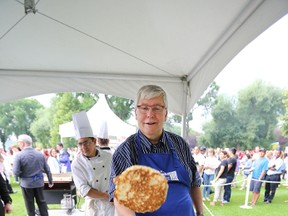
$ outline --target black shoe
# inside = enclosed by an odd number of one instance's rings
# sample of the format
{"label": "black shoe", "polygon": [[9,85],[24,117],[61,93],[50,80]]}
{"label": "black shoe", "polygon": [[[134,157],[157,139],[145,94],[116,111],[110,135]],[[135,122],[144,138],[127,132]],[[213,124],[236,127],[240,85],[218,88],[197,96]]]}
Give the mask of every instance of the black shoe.
{"label": "black shoe", "polygon": [[269,204],[272,202],[268,200],[264,203]]}

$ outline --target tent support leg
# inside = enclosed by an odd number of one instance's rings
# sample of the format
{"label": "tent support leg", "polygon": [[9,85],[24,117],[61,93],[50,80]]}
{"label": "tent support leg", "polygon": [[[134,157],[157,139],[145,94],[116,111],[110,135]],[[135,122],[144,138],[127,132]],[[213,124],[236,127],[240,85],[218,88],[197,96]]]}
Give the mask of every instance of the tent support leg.
{"label": "tent support leg", "polygon": [[187,102],[189,90],[189,86],[187,81],[187,77],[183,77],[182,79],[183,83],[183,107],[182,112],[183,110],[182,115],[182,121],[181,136],[186,140],[188,135],[187,130]]}

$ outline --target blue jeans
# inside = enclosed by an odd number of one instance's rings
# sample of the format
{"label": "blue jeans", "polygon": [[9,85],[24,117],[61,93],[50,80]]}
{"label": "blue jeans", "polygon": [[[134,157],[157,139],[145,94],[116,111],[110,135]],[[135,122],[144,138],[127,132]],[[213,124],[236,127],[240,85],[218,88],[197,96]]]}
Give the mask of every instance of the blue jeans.
{"label": "blue jeans", "polygon": [[[231,184],[227,185],[225,185],[224,188],[224,200],[228,202],[230,202],[231,194]],[[234,176],[227,176],[226,179],[226,183],[232,183],[232,182],[234,178]]]}
{"label": "blue jeans", "polygon": [[[211,185],[211,182],[214,178],[214,174],[206,174],[205,171],[203,175],[204,185]],[[210,194],[211,188],[210,186],[204,186],[203,189],[203,198],[207,198]]]}

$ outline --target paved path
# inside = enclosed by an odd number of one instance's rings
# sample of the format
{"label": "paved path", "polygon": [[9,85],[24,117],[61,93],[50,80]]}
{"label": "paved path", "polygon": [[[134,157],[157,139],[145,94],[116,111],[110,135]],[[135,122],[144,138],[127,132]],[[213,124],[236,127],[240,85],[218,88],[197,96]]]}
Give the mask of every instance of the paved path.
{"label": "paved path", "polygon": [[[67,214],[67,210],[49,210],[49,216],[66,216],[70,214]],[[70,215],[75,216],[83,216],[85,215],[84,212],[79,211],[78,209],[74,209]]]}

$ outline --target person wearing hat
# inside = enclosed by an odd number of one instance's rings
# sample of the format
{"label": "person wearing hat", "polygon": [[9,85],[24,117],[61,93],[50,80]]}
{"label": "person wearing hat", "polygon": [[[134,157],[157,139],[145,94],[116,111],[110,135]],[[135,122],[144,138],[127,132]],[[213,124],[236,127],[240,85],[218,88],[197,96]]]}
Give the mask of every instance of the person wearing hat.
{"label": "person wearing hat", "polygon": [[[166,93],[160,86],[152,85],[146,85],[139,89],[135,103],[135,114],[139,128],[138,132],[132,135],[117,148],[113,155],[111,170],[110,185],[109,190],[110,200],[114,202],[117,212],[119,216],[138,215],[177,216],[181,215],[190,216],[203,216],[203,211],[202,194],[200,189],[201,181],[196,165],[187,142],[181,137],[175,134],[168,132],[163,129],[163,124],[165,123],[168,113],[168,105]],[[143,214],[132,210],[120,204],[114,196],[116,186],[112,179],[118,176],[128,168],[134,165],[140,165],[150,167],[162,172],[168,181],[169,188],[166,200],[160,208],[152,213],[148,212]],[[195,207],[196,213],[194,211]]]}
{"label": "person wearing hat", "polygon": [[111,162],[112,158],[112,154],[101,150],[98,150],[96,146],[97,139],[95,138],[90,125],[86,112],[81,112],[72,115],[73,121],[77,141],[80,152],[73,161],[72,166],[72,170],[73,180],[78,190],[82,197],[85,197],[85,214],[91,216],[98,216],[103,215],[107,216],[114,215],[114,206],[109,201],[108,197],[108,193],[110,170]]}
{"label": "person wearing hat", "polygon": [[200,148],[200,152],[204,157],[205,159],[207,155],[206,154],[206,147],[205,146],[201,146]]}
{"label": "person wearing hat", "polygon": [[264,177],[268,169],[268,161],[266,157],[265,156],[266,150],[263,148],[259,148],[259,157],[253,164],[252,170],[253,168],[252,177],[252,178],[250,186],[250,191],[252,191],[252,195],[251,206],[257,205],[256,204],[260,196],[260,192],[262,184],[263,177]]}
{"label": "person wearing hat", "polygon": [[113,154],[113,152],[111,148],[110,149],[109,144],[110,140],[108,134],[108,128],[107,123],[105,120],[101,125],[99,132],[97,136],[98,140],[98,144],[101,150],[107,151],[108,152],[112,154]]}

